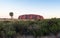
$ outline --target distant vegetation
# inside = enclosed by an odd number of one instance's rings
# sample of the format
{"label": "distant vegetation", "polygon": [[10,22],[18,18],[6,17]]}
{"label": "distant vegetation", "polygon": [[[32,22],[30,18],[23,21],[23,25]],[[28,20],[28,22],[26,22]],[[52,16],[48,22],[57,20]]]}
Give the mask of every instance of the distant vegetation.
{"label": "distant vegetation", "polygon": [[42,20],[30,21],[0,21],[0,37],[3,38],[3,37],[10,38],[8,37],[14,38],[14,37],[18,35],[16,34],[23,35],[32,35],[36,37],[37,36],[44,36],[52,34],[55,35],[59,32],[60,32],[60,19],[54,18],[50,19],[46,19]]}

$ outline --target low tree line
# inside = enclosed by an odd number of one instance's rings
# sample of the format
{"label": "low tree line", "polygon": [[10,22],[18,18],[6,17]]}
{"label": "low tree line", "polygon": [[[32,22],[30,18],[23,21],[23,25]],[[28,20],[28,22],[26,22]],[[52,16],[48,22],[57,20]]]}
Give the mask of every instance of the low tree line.
{"label": "low tree line", "polygon": [[4,38],[16,38],[18,34],[21,35],[31,35],[35,36],[35,38],[38,36],[42,36],[51,35],[52,34],[56,36],[58,33],[59,31],[60,33],[60,19],[54,18],[50,19],[46,19],[42,20],[38,21],[40,20],[32,21],[4,21],[0,22],[0,37],[2,38],[6,37]]}

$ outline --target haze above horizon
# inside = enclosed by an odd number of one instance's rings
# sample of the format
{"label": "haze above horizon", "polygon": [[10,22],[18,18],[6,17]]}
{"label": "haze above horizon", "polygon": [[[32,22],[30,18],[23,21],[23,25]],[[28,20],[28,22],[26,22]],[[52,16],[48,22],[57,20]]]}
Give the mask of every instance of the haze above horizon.
{"label": "haze above horizon", "polygon": [[36,14],[41,15],[45,18],[54,18],[52,17],[60,18],[60,0],[0,0],[0,18],[10,18],[9,13],[9,12],[13,12],[14,14],[14,18],[18,18],[19,15],[28,14]]}

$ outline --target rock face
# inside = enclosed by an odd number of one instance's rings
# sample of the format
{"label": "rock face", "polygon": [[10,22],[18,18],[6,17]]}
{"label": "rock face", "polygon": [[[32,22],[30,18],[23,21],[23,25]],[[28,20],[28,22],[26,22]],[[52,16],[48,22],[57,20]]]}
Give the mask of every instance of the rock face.
{"label": "rock face", "polygon": [[23,20],[39,20],[37,19],[41,20],[44,19],[43,16],[39,15],[31,14],[25,14],[27,15],[22,15],[18,17],[18,19]]}

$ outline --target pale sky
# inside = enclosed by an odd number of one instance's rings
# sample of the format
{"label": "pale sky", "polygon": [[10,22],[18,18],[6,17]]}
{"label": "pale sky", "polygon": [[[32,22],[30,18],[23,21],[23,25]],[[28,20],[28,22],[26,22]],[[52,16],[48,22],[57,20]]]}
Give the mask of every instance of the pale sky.
{"label": "pale sky", "polygon": [[19,15],[28,14],[36,14],[41,15],[45,18],[54,18],[52,17],[60,18],[60,0],[0,0],[0,18],[10,18],[9,13],[9,12],[13,12],[14,14],[14,18],[18,18]]}

